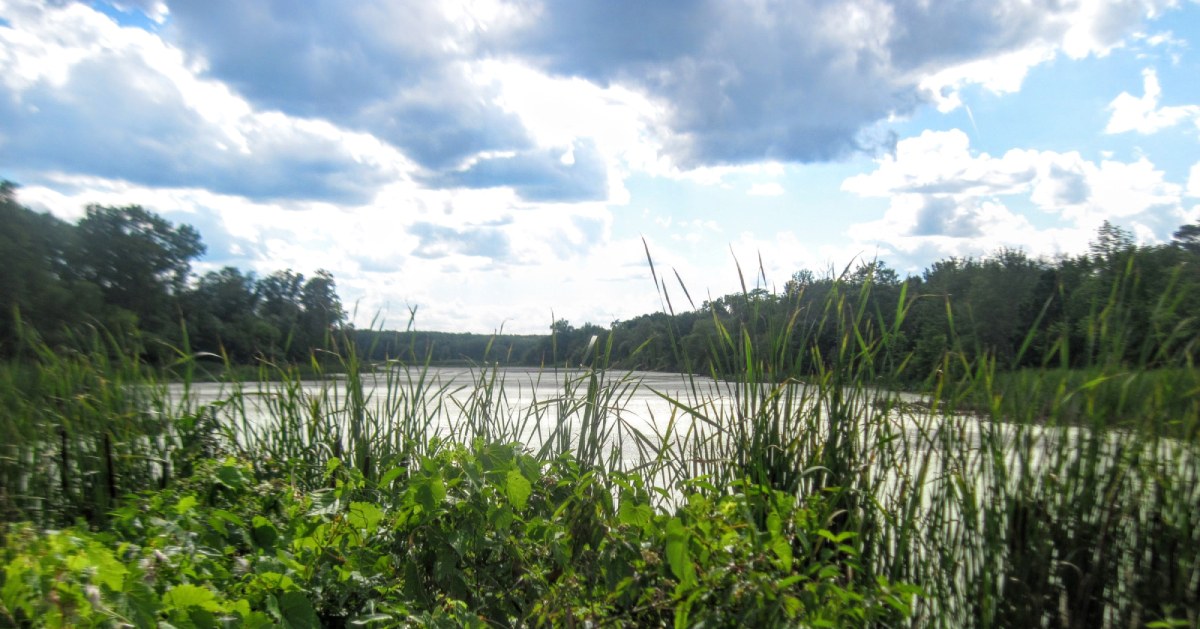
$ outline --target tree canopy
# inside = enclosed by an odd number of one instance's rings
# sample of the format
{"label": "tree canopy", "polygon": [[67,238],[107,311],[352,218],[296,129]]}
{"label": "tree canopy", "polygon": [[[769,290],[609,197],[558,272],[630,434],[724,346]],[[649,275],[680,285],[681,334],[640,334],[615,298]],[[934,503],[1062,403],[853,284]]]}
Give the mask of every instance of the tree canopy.
{"label": "tree canopy", "polygon": [[[1043,364],[1052,359],[1066,366],[1089,362],[1101,351],[1114,356],[1114,347],[1097,347],[1095,329],[1121,320],[1115,353],[1132,361],[1193,347],[1200,331],[1200,224],[1180,226],[1172,243],[1140,247],[1130,233],[1105,222],[1086,253],[1047,259],[1008,249],[981,258],[951,257],[935,262],[920,274],[904,278],[881,261],[866,262],[837,275],[798,270],[777,293],[757,287],[707,301],[690,310],[649,313],[603,327],[589,322],[577,327],[559,318],[544,335],[496,335],[464,333],[356,330],[354,338],[364,356],[374,360],[493,361],[534,366],[590,364],[600,352],[615,366],[661,370],[725,371],[737,367],[720,364],[712,343],[722,327],[755,343],[786,343],[776,349],[799,374],[816,368],[810,346],[800,342],[801,333],[816,335],[818,354],[830,355],[844,340],[828,322],[830,303],[842,304],[832,316],[865,316],[866,326],[897,333],[894,345],[908,357],[907,373],[919,378],[941,368],[948,351],[969,359],[986,355],[1011,368]],[[85,328],[137,329],[146,341],[146,352],[167,358],[186,341],[192,350],[223,353],[239,364],[260,359],[304,361],[347,321],[332,274],[322,270],[309,277],[287,269],[261,277],[230,266],[195,276],[191,265],[206,252],[199,233],[189,225],[177,225],[137,205],[119,207],[89,206],[77,225],[19,206],[12,183],[4,182],[0,190],[0,354],[12,354],[19,344],[18,315],[52,343],[64,343]],[[779,335],[790,325],[793,335]]]}
{"label": "tree canopy", "polygon": [[87,328],[100,328],[115,332],[139,332],[147,354],[166,359],[186,343],[192,350],[226,354],[236,362],[249,362],[258,357],[301,361],[326,342],[329,332],[346,320],[332,274],[319,270],[311,279],[287,269],[260,278],[231,266],[196,277],[191,266],[207,251],[198,231],[188,224],[178,225],[138,205],[115,207],[89,205],[76,225],[23,207],[16,201],[14,184],[0,183],[0,304],[0,355],[10,355],[18,349],[22,323],[30,325],[52,345],[68,344]]}

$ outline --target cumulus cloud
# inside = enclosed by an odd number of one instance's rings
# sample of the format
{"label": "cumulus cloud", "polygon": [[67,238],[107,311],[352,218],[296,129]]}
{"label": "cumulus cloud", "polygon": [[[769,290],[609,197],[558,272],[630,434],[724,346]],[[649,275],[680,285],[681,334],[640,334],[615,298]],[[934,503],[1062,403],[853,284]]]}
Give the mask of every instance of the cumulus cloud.
{"label": "cumulus cloud", "polygon": [[945,3],[869,0],[832,3],[717,0],[695,3],[682,12],[676,5],[594,0],[545,3],[529,28],[520,31],[522,52],[543,57],[550,71],[636,86],[672,104],[668,125],[675,134],[664,145],[685,166],[745,162],[771,158],[792,161],[822,160],[890,141],[862,135],[863,129],[890,115],[906,115],[922,102],[950,98],[965,83],[982,83],[996,90],[1014,90],[1028,68],[1063,51],[1074,57],[1106,53],[1147,16],[1158,14],[1170,2],[1130,0],[1114,2],[1032,3],[1020,1]]}
{"label": "cumulus cloud", "polygon": [[1063,52],[1074,57],[1106,52],[1170,3],[1166,0],[1090,1],[1066,4],[984,0],[949,5],[908,0],[858,0],[837,3],[734,0],[706,0],[687,6],[604,0],[530,2],[475,0],[441,2],[365,2],[348,11],[342,3],[322,0],[294,8],[263,0],[172,3],[169,38],[206,64],[208,75],[226,82],[253,102],[300,116],[319,116],[387,139],[426,167],[440,170],[482,152],[531,150],[532,124],[504,106],[503,84],[469,81],[479,76],[479,64],[517,62],[551,77],[578,77],[603,88],[619,85],[665,105],[656,117],[655,139],[662,153],[684,169],[764,160],[811,161],[833,158],[855,150],[889,149],[894,138],[868,132],[873,124],[894,114],[905,115],[925,101],[950,102],[961,85],[980,82],[994,90],[1014,91],[1028,68]]}
{"label": "cumulus cloud", "polygon": [[460,170],[443,173],[425,180],[430,184],[445,187],[489,188],[510,187],[523,198],[532,201],[602,201],[608,198],[607,175],[607,164],[592,142],[576,142],[570,149],[536,149],[517,153],[478,157]]}
{"label": "cumulus cloud", "polygon": [[463,255],[490,258],[494,260],[504,260],[510,255],[510,245],[508,237],[500,229],[485,227],[470,227],[461,229],[427,222],[418,222],[408,227],[407,232],[420,238],[419,246],[413,251],[413,255],[426,258],[441,258],[454,253]]}
{"label": "cumulus cloud", "polygon": [[210,250],[194,269],[201,273],[231,264],[263,274],[286,268],[309,274],[323,268],[334,272],[342,299],[358,308],[359,324],[366,324],[378,311],[404,312],[405,305],[420,305],[422,329],[488,331],[508,320],[506,330],[538,333],[548,325],[550,309],[575,321],[589,320],[601,323],[654,310],[654,292],[638,238],[615,240],[610,235],[611,215],[602,204],[527,204],[507,190],[430,191],[408,183],[390,184],[370,204],[348,207],[313,201],[257,200],[195,188],[149,187],[126,181],[57,174],[47,185],[28,185],[17,189],[20,201],[39,211],[49,211],[65,219],[78,219],[86,203],[117,205],[135,203],[151,208],[173,221],[197,226]]}
{"label": "cumulus cloud", "polygon": [[1143,71],[1144,94],[1140,99],[1124,91],[1109,104],[1112,114],[1106,128],[1106,133],[1118,133],[1133,131],[1143,134],[1151,134],[1186,120],[1193,120],[1200,128],[1200,106],[1191,105],[1160,107],[1159,103],[1162,92],[1155,71],[1148,68]]}
{"label": "cumulus cloud", "polygon": [[[880,220],[853,225],[848,233],[859,241],[884,245],[915,258],[976,254],[1007,246],[1023,248],[1037,254],[1081,251],[1102,220],[1113,220],[1134,230],[1145,243],[1165,239],[1186,215],[1182,205],[1183,187],[1166,181],[1164,173],[1144,158],[1128,163],[1106,160],[1097,163],[1083,159],[1078,153],[1013,149],[999,157],[971,153],[967,135],[959,130],[926,133],[899,142],[895,156],[882,159],[874,171],[844,180],[842,189],[861,195],[890,198],[890,206]],[[1026,216],[1009,208],[1006,202],[1028,202],[1045,212],[1059,215],[1062,226],[1037,229]]]}
{"label": "cumulus cloud", "polygon": [[[12,28],[4,28],[5,143],[33,168],[129,179],[170,186],[195,184],[254,197],[289,196],[362,201],[397,173],[367,160],[332,135],[360,136],[402,156],[429,186],[487,187],[512,176],[517,195],[532,201],[625,200],[624,177],[637,170],[663,175],[758,163],[831,160],[855,151],[891,151],[897,138],[877,123],[930,102],[953,107],[961,86],[977,82],[997,91],[1016,90],[1028,68],[1063,52],[1074,57],[1105,53],[1170,3],[1166,0],[1089,0],[1073,3],[978,0],[951,4],[906,0],[801,1],[701,0],[688,7],[607,0],[450,0],[436,2],[370,0],[350,6],[330,0],[287,5],[265,0],[123,0],[115,6],[139,9],[162,24],[155,34],[120,28],[85,4],[42,4],[32,0],[0,0]],[[65,151],[44,145],[62,143],[63,127],[81,134],[82,150]],[[109,158],[118,142],[126,152]],[[554,160],[566,153],[577,162]]]}
{"label": "cumulus cloud", "polygon": [[299,118],[255,108],[217,81],[199,79],[187,68],[183,55],[154,35],[135,28],[121,28],[99,13],[75,3],[59,8],[10,3],[5,7],[11,26],[0,30],[0,135],[3,141],[0,166],[25,174],[26,181],[37,180],[45,172],[65,172],[131,180],[151,186],[191,186],[255,198],[302,198],[355,203],[365,202],[382,183],[406,176],[412,166],[397,150],[369,135],[348,131],[323,120]]}

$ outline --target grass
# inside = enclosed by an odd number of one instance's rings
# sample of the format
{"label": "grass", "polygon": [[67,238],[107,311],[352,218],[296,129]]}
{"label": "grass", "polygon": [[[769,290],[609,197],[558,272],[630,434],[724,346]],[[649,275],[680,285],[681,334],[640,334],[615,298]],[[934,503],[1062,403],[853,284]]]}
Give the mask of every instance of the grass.
{"label": "grass", "polygon": [[[1200,604],[1200,403],[1190,350],[1141,352],[1147,361],[1130,365],[1118,325],[1091,325],[1094,360],[1087,369],[1066,370],[1050,363],[1032,371],[1004,372],[987,355],[972,361],[952,346],[926,384],[928,395],[917,405],[889,385],[900,382],[907,359],[892,342],[905,315],[903,303],[890,329],[855,304],[864,303],[869,283],[847,295],[839,284],[821,307],[772,324],[752,315],[735,330],[716,319],[710,365],[691,365],[687,391],[677,397],[656,391],[672,411],[649,427],[629,421],[626,407],[644,385],[629,374],[607,369],[610,348],[593,346],[587,368],[527,373],[516,383],[497,368],[478,367],[460,382],[443,382],[428,365],[399,363],[367,370],[351,343],[331,347],[337,378],[315,361],[310,372],[264,364],[253,379],[230,378],[219,401],[200,405],[190,393],[195,357],[180,352],[178,395],[134,359],[137,349],[98,335],[83,351],[55,352],[30,341],[24,361],[0,370],[4,454],[0,462],[0,506],[6,519],[57,527],[80,517],[103,529],[126,493],[177,485],[216,455],[244,460],[254,481],[282,483],[300,494],[328,489],[333,465],[370,485],[400,470],[412,482],[446,449],[512,444],[538,469],[550,469],[568,458],[577,482],[596,483],[601,494],[619,497],[640,486],[646,510],[665,526],[697,497],[717,502],[736,496],[747,527],[773,531],[771,501],[747,499],[764,491],[819,505],[819,528],[839,543],[827,560],[842,591],[872,591],[881,583],[911,584],[909,617],[868,622],[926,627],[1197,627]],[[710,575],[716,565],[677,558],[676,582],[693,563]],[[695,602],[678,592],[665,594],[675,614]],[[815,339],[833,332],[841,343],[823,353]],[[1120,321],[1119,302],[1095,310]],[[549,386],[555,394],[531,398]]]}

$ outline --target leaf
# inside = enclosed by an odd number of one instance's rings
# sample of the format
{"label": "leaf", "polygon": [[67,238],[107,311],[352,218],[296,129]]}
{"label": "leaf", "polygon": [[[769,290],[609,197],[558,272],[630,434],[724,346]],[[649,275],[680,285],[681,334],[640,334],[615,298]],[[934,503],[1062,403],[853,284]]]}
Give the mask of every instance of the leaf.
{"label": "leaf", "polygon": [[218,469],[216,474],[219,481],[231,489],[239,491],[245,488],[245,482],[244,477],[240,469],[232,465],[226,465]]}
{"label": "leaf", "polygon": [[683,525],[679,518],[675,517],[668,522],[666,528],[667,538],[666,553],[668,561],[672,571],[682,584],[689,585],[694,583],[694,569],[688,549],[688,541],[691,533]]}
{"label": "leaf", "polygon": [[792,596],[788,595],[783,597],[783,603],[785,612],[789,618],[795,618],[803,606],[800,600]]}
{"label": "leaf", "polygon": [[297,589],[297,587],[289,576],[275,572],[265,572],[257,575],[256,580],[258,584],[265,589],[272,590],[278,589],[287,591]]}
{"label": "leaf", "polygon": [[255,544],[259,547],[267,550],[271,549],[278,538],[278,531],[267,519],[260,516],[256,516],[253,521],[252,537]]}
{"label": "leaf", "polygon": [[363,530],[372,531],[380,520],[383,518],[383,512],[373,504],[365,502],[351,502],[347,516],[347,520],[353,528]]}
{"label": "leaf", "polygon": [[514,515],[510,506],[504,505],[496,509],[491,515],[489,519],[492,526],[497,532],[501,532],[508,531],[511,527],[514,520]]}
{"label": "leaf", "polygon": [[243,617],[242,629],[259,629],[271,625],[270,618],[266,613],[258,611],[254,611]]}
{"label": "leaf", "polygon": [[227,511],[221,510],[213,510],[211,513],[212,516],[234,524],[241,527],[245,528],[246,526],[245,522],[238,516]]}
{"label": "leaf", "polygon": [[211,611],[217,611],[219,606],[212,591],[205,588],[189,584],[179,584],[169,591],[163,596],[163,601],[168,608],[184,611],[194,607]]}
{"label": "leaf", "polygon": [[767,529],[773,537],[779,537],[782,530],[782,521],[778,514],[772,512],[767,519]]}
{"label": "leaf", "polygon": [[829,530],[822,529],[818,531],[819,535],[836,543],[839,543],[856,535],[854,532],[846,531],[835,536]]}
{"label": "leaf", "polygon": [[132,585],[129,592],[125,596],[125,602],[130,618],[137,629],[154,629],[157,625],[157,617],[160,607],[159,600],[154,591],[149,588],[143,581],[137,580]]}
{"label": "leaf", "polygon": [[789,572],[792,570],[793,558],[792,549],[789,540],[782,536],[772,538],[771,547],[779,559],[779,565],[784,571]]}
{"label": "leaf", "polygon": [[194,496],[188,495],[181,498],[174,508],[179,515],[182,515],[191,509],[198,503]]}
{"label": "leaf", "polygon": [[406,467],[396,467],[386,472],[379,480],[378,485],[381,488],[386,488],[396,479],[408,471]]}
{"label": "leaf", "polygon": [[97,543],[91,542],[88,548],[88,559],[96,571],[95,578],[114,592],[122,591],[126,576],[129,572],[125,565],[119,562],[110,551]]}
{"label": "leaf", "polygon": [[288,592],[279,598],[279,609],[284,629],[320,629],[320,625],[317,619],[315,611],[309,599],[300,592]]}
{"label": "leaf", "polygon": [[436,471],[429,475],[423,475],[416,480],[413,484],[415,491],[415,501],[420,505],[428,512],[432,511],[444,501],[445,493],[445,488],[440,473]]}
{"label": "leaf", "polygon": [[644,530],[652,524],[653,512],[649,505],[636,505],[631,501],[622,501],[618,511],[618,516],[621,523],[638,527]]}
{"label": "leaf", "polygon": [[203,609],[193,609],[187,613],[193,625],[199,629],[215,629],[216,625],[216,620],[214,614],[210,611]]}
{"label": "leaf", "polygon": [[532,484],[517,470],[512,470],[507,473],[506,491],[509,500],[515,509],[519,510],[524,509],[532,492]]}

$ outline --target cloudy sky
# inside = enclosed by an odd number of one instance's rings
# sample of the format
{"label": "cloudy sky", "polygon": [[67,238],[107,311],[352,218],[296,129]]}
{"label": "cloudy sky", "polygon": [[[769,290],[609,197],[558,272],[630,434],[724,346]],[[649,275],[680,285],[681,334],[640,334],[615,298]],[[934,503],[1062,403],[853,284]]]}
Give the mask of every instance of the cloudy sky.
{"label": "cloudy sky", "polygon": [[621,0],[126,0],[107,2],[0,0],[0,177],[17,182],[22,203],[72,220],[87,203],[142,205],[200,230],[209,249],[198,271],[232,265],[257,272],[331,270],[362,324],[380,311],[400,326],[413,305],[423,329],[540,332],[556,316],[604,324],[659,308],[641,239],[664,269],[674,267],[695,298],[724,294],[738,285],[733,256],[780,286],[797,268],[821,269],[876,255],[903,272],[917,273],[934,259],[1020,247],[1036,255],[1080,252],[1103,219],[1125,226],[1143,243],[1165,242],[1180,224],[1200,219],[1200,3],[1195,0],[790,0],[711,0],[646,3]]}

